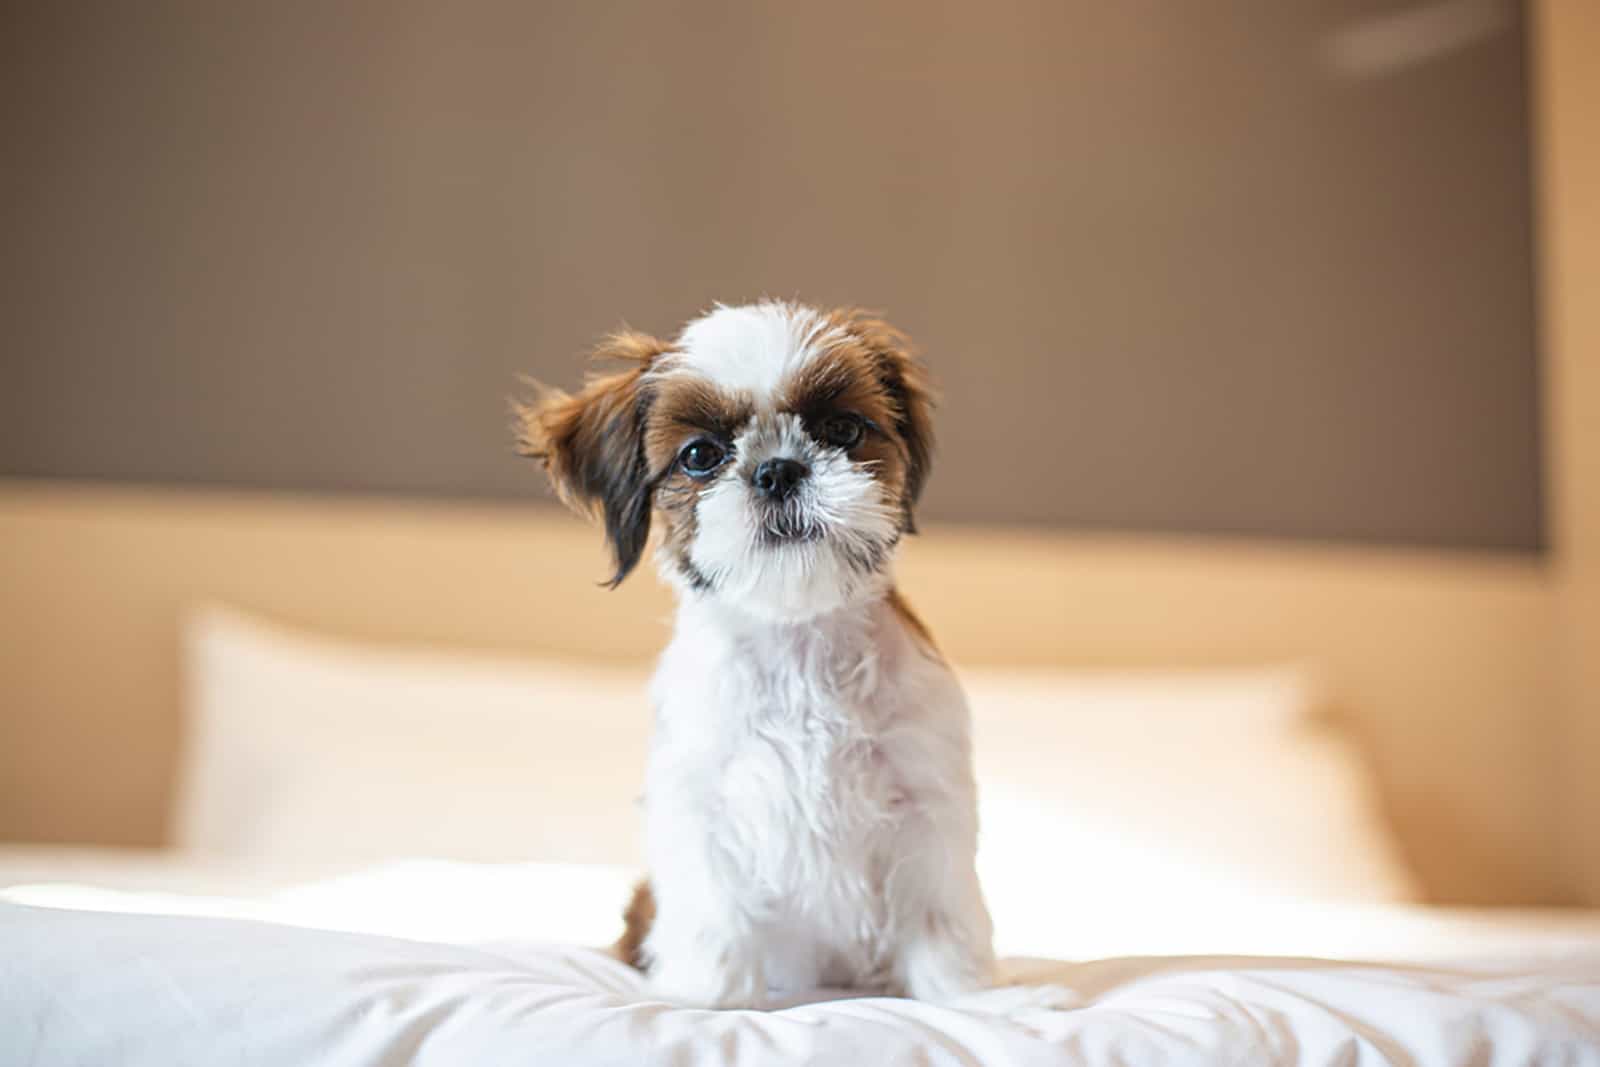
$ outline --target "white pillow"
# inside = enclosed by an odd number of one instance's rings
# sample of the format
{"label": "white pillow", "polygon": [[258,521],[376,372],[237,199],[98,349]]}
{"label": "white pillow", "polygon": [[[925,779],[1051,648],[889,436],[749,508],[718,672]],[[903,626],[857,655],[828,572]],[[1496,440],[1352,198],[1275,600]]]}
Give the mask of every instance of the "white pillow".
{"label": "white pillow", "polygon": [[1371,774],[1345,739],[1314,720],[1310,687],[1301,671],[1283,669],[1150,675],[1002,674],[966,671],[964,678],[973,712],[982,827],[979,864],[1002,952],[1076,956],[1093,943],[1096,924],[1126,930],[1130,917],[1144,916],[1155,936],[1145,950],[1160,952],[1175,927],[1249,928],[1250,916],[1286,897],[1389,903],[1418,900],[1420,893],[1380,812]]}
{"label": "white pillow", "polygon": [[[196,614],[188,632],[191,729],[179,815],[180,845],[264,861],[417,858],[638,864],[640,856],[637,804],[649,729],[646,671],[384,650],[289,632],[219,608]],[[1367,775],[1346,744],[1309,724],[1310,688],[1299,670],[1276,669],[1128,675],[963,671],[974,714],[983,829],[980,864],[997,916],[1024,916],[1035,930],[1051,910],[1122,907],[1144,895],[1165,905],[1272,892],[1389,901],[1413,898],[1414,888],[1376,811]]]}
{"label": "white pillow", "polygon": [[186,637],[189,733],[177,815],[177,843],[186,849],[292,862],[429,857],[480,860],[637,863],[639,856],[637,807],[650,717],[646,670],[499,660],[454,654],[383,649],[300,634],[216,607],[193,616]]}

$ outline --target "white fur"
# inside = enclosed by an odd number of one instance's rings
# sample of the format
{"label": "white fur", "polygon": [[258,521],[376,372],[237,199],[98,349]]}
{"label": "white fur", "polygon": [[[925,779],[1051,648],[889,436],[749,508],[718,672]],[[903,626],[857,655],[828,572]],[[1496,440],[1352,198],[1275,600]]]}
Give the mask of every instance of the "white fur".
{"label": "white fur", "polygon": [[966,704],[952,673],[915,641],[878,589],[856,602],[808,622],[772,622],[753,618],[714,598],[685,600],[653,683],[656,720],[645,794],[647,851],[658,912],[645,946],[656,993],[678,1004],[758,1007],[771,995],[828,985],[886,989],[925,999],[950,999],[988,985],[992,970],[991,927],[973,865],[977,830]]}
{"label": "white fur", "polygon": [[[991,926],[974,869],[977,825],[966,702],[952,672],[913,635],[889,602],[889,558],[900,533],[901,502],[889,499],[870,466],[812,440],[797,417],[771,409],[787,378],[830,343],[822,316],[791,304],[718,309],[685,329],[678,346],[651,374],[695,374],[756,397],[757,412],[733,438],[733,457],[699,496],[690,558],[710,588],[664,567],[681,596],[676,628],[654,679],[655,726],[645,794],[647,851],[658,912],[644,947],[656,993],[681,1005],[750,1006],[823,984],[903,992],[918,998],[950,1000],[988,985],[992,971]],[[799,459],[811,469],[788,513],[812,536],[776,543],[762,534],[774,512],[750,487],[755,466],[772,456]]]}
{"label": "white fur", "polygon": [[759,400],[772,397],[788,378],[826,349],[839,335],[816,310],[793,303],[765,301],[756,304],[737,306],[716,305],[710,313],[689,323],[680,334],[673,351],[661,360],[654,373],[688,372],[698,374],[729,389],[748,392]]}

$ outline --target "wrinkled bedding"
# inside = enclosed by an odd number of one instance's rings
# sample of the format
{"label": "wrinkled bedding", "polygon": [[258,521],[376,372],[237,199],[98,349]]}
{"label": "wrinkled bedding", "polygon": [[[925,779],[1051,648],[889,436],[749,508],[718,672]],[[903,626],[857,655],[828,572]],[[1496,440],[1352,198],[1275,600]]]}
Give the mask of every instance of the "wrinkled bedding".
{"label": "wrinkled bedding", "polygon": [[421,1065],[710,1065],[867,1064],[875,1065],[1166,1064],[1600,1064],[1600,952],[1592,948],[1542,960],[1400,965],[1269,958],[1143,958],[1076,964],[1010,960],[1011,979],[1065,987],[1073,1003],[1065,1010],[1039,1008],[1009,989],[957,1008],[882,998],[830,999],[767,1012],[713,1012],[672,1008],[650,1000],[638,974],[595,949],[513,942],[471,947],[210,917],[123,914],[0,904],[0,1063],[22,1065],[111,1064],[158,1067],[278,1064]]}
{"label": "wrinkled bedding", "polygon": [[1600,1064],[1600,921],[1591,913],[1496,913],[1257,900],[1229,908],[1171,898],[1159,909],[1131,894],[1127,908],[1101,915],[1063,915],[1056,930],[1034,921],[1002,949],[1048,951],[1094,962],[1007,961],[1007,987],[952,1007],[823,992],[771,1013],[680,1010],[652,1001],[639,975],[595,948],[616,934],[617,908],[635,872],[621,868],[408,862],[354,870],[261,869],[170,854],[9,847],[0,851],[0,1067],[56,1065],[492,1065],[889,1065],[1338,1064]]}

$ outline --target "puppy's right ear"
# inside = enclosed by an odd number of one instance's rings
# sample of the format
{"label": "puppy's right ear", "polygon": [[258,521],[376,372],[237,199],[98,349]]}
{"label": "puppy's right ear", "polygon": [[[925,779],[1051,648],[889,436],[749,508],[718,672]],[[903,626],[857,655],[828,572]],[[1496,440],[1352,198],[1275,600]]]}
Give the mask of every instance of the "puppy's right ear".
{"label": "puppy's right ear", "polygon": [[593,353],[596,360],[628,360],[636,365],[618,373],[592,376],[576,395],[542,387],[533,403],[515,405],[519,453],[542,461],[558,494],[567,504],[586,514],[600,513],[616,561],[616,572],[607,584],[615,588],[637,565],[649,536],[654,482],[648,472],[644,450],[645,424],[650,398],[642,382],[646,369],[670,346],[648,335],[625,330],[606,339]]}

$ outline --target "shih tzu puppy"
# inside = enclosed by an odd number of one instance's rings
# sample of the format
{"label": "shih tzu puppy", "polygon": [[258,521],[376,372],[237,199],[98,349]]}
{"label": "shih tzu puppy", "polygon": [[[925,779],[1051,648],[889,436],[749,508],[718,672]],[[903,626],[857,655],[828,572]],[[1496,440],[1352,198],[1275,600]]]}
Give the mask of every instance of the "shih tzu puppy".
{"label": "shih tzu puppy", "polygon": [[600,514],[616,562],[613,586],[634,570],[656,525],[658,567],[679,598],[675,629],[651,684],[655,718],[644,796],[649,877],[630,906],[622,950],[647,971],[654,993],[681,1006],[759,1006],[785,994],[831,985],[945,1001],[989,985],[993,964],[991,924],[974,867],[977,821],[967,705],[953,673],[894,585],[892,562],[928,474],[932,444],[929,385],[903,334],[867,314],[765,302],[717,309],[689,323],[671,342],[628,331],[609,338],[595,355],[626,364],[571,394],[550,390],[519,412],[522,452],[543,461],[560,496],[581,510]]}

